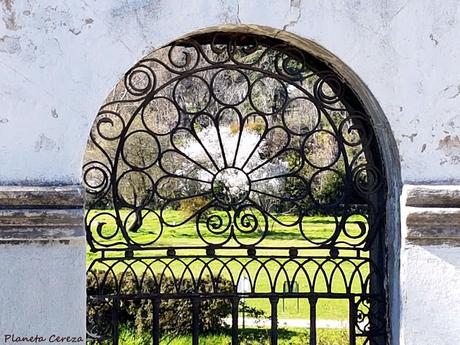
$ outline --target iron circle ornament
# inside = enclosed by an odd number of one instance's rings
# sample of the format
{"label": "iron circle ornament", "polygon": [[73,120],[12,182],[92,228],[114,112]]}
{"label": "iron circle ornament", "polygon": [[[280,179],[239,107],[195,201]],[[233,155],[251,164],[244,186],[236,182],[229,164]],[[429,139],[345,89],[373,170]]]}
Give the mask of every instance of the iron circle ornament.
{"label": "iron circle ornament", "polygon": [[248,175],[242,170],[235,168],[225,168],[217,173],[214,177],[212,184],[213,193],[216,199],[222,203],[228,205],[238,205],[245,201],[250,192],[250,181]]}

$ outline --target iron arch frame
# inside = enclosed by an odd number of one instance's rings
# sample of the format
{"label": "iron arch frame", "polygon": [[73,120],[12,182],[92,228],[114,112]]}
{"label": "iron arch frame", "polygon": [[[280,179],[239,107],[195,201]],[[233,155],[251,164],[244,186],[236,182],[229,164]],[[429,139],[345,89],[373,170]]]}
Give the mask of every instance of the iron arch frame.
{"label": "iron arch frame", "polygon": [[[85,162],[83,173],[88,196],[86,223],[88,245],[95,255],[88,269],[92,290],[88,297],[88,323],[89,339],[118,341],[118,329],[123,304],[143,300],[151,302],[154,317],[152,321],[152,343],[160,342],[160,309],[163,300],[184,299],[190,301],[191,329],[194,344],[198,343],[200,327],[200,305],[207,299],[227,300],[231,308],[232,344],[238,344],[238,303],[244,297],[269,299],[271,307],[271,344],[277,344],[277,309],[280,298],[296,297],[308,300],[310,319],[310,344],[316,344],[316,305],[320,298],[341,298],[349,302],[349,335],[351,344],[385,344],[387,339],[384,244],[385,231],[386,179],[380,152],[371,121],[359,99],[345,81],[326,64],[304,51],[282,41],[261,35],[229,33],[205,33],[177,41],[161,49],[164,54],[157,58],[157,51],[143,59],[127,72],[123,81],[101,108],[90,136],[89,146],[97,153]],[[283,187],[295,185],[299,194],[267,195],[280,201],[275,212],[256,200],[268,192],[260,190],[261,182],[271,179],[253,173],[280,156],[295,161],[273,179],[285,179]],[[198,245],[161,245],[161,239],[165,232],[192,222],[200,241]],[[318,240],[304,229],[303,219],[317,213],[333,217],[335,224],[329,235]],[[284,228],[296,228],[302,241],[293,246],[264,245],[271,234],[270,222]],[[339,176],[339,196],[326,202],[319,198],[314,181],[324,172]],[[182,201],[194,197],[206,199],[184,219],[173,223],[164,217],[169,209],[180,209]],[[257,141],[246,160],[238,158],[238,151],[251,120],[257,120]],[[334,148],[329,162],[315,161],[313,157],[320,149],[313,136],[328,137]],[[306,125],[297,121],[290,107],[295,102],[303,102],[318,120]],[[224,173],[240,181],[243,192],[231,195],[222,191],[217,183]],[[231,125],[236,126],[236,148],[229,152],[220,132]],[[200,133],[208,128],[215,130],[220,156],[213,153]],[[247,84],[244,95],[229,94],[223,85]],[[207,163],[187,151],[192,142],[202,146]],[[168,117],[174,112],[174,122],[162,117],[149,123],[146,117],[167,108]],[[148,155],[133,156],[130,150],[147,142]],[[203,175],[182,174],[188,163],[204,171]],[[249,291],[238,291],[238,281],[246,275],[250,282]],[[183,194],[194,183],[205,183],[194,196]],[[288,225],[278,215],[289,211],[298,217]],[[269,283],[264,292],[257,287],[264,272]],[[136,238],[140,231],[147,235],[141,244]],[[110,323],[106,313],[100,313],[104,305],[110,310]],[[135,285],[134,293],[125,291],[128,284]],[[259,159],[248,168],[251,158],[258,155]],[[216,80],[223,74],[225,79],[217,86]],[[288,292],[279,288],[287,282]],[[171,286],[163,284],[172,277]],[[355,233],[346,229],[353,224]],[[269,106],[259,99],[269,99]],[[103,202],[108,209],[100,210]]]}

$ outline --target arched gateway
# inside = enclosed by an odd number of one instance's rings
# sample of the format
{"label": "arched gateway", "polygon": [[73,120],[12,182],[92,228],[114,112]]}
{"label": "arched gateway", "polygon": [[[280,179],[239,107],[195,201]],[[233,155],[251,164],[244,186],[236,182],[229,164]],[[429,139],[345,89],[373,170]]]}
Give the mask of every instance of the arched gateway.
{"label": "arched gateway", "polygon": [[276,39],[248,34],[216,33],[203,34],[175,42],[157,50],[136,64],[116,86],[99,112],[90,135],[83,172],[87,195],[86,231],[89,249],[87,330],[89,339],[117,343],[132,328],[149,343],[172,342],[174,337],[189,337],[191,344],[198,344],[201,336],[219,331],[233,344],[244,343],[251,331],[242,327],[258,320],[268,329],[258,342],[276,344],[280,339],[279,321],[305,318],[306,343],[317,344],[322,319],[341,318],[348,344],[385,344],[387,323],[384,284],[384,247],[386,186],[379,150],[369,118],[354,93],[340,77],[324,63],[305,52]]}

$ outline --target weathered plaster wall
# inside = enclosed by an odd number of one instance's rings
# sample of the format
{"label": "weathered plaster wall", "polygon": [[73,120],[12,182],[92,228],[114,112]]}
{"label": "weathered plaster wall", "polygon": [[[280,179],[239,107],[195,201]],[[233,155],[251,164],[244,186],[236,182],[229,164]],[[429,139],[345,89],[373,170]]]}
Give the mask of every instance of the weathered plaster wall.
{"label": "weathered plaster wall", "polygon": [[[0,299],[2,304],[0,316],[0,344],[10,344],[18,337],[39,337],[49,341],[51,336],[85,338],[85,304],[86,296],[85,285],[86,243],[83,225],[83,212],[82,208],[83,196],[81,189],[75,186],[57,187],[38,187],[0,186],[0,261],[2,265],[0,272]],[[36,340],[19,344],[36,343],[49,343]]]}
{"label": "weathered plaster wall", "polygon": [[[128,68],[149,51],[179,37],[200,29],[230,24],[252,24],[274,28],[274,33],[283,36],[283,30],[291,32],[330,51],[365,84],[386,117],[385,121],[377,121],[378,133],[392,131],[401,166],[401,178],[398,165],[387,161],[394,192],[392,196],[394,229],[398,228],[398,202],[400,182],[460,183],[460,79],[458,65],[460,54],[460,5],[459,1],[404,0],[334,1],[308,0],[154,0],[100,1],[92,0],[52,1],[2,0],[0,11],[0,164],[0,184],[79,184],[83,152],[93,118],[109,91]],[[81,318],[84,290],[83,264],[77,264],[84,254],[84,245],[61,245],[51,246],[3,246],[0,250],[1,259],[12,269],[0,273],[1,297],[15,305],[8,310],[12,322],[1,319],[0,330],[6,325],[50,327],[67,332],[69,325],[63,321],[67,310],[75,310],[75,320]],[[404,239],[401,251],[401,344],[453,344],[452,339],[460,334],[460,326],[454,318],[456,309],[446,307],[459,302],[459,247],[423,247],[423,243],[407,244]],[[31,290],[21,283],[21,274],[38,272],[34,279],[23,280],[34,287],[48,275],[54,276],[60,271],[61,280],[49,282],[49,295],[44,289],[33,293],[40,302],[39,313],[29,313],[31,300],[20,300],[17,293]],[[394,232],[392,245],[393,283],[398,292],[397,269],[398,265],[399,233]],[[395,312],[393,321],[394,343],[398,341],[399,315]],[[380,139],[392,147],[390,135]],[[421,313],[421,304],[433,313]],[[62,290],[69,294],[67,299],[60,294]],[[454,224],[451,231],[460,231]]]}
{"label": "weathered plaster wall", "polygon": [[199,0],[181,1],[177,0],[81,1],[49,1],[3,0],[1,15],[4,24],[0,27],[0,102],[3,106],[0,112],[1,151],[0,176],[1,181],[67,182],[76,184],[79,180],[82,156],[89,128],[100,104],[114,84],[129,67],[148,52],[178,37],[196,30],[225,23],[258,24],[289,31],[316,42],[335,54],[363,80],[375,96],[387,117],[399,146],[403,181],[434,181],[459,180],[460,152],[460,81],[458,75],[460,16],[460,6],[457,1],[411,1],[393,0],[351,1],[347,0],[323,1],[280,0],[267,2],[259,0],[244,1],[228,0],[213,1]]}
{"label": "weathered plaster wall", "polygon": [[447,345],[460,343],[460,323],[458,319],[460,312],[460,186],[434,185],[426,186],[420,185],[416,186],[404,185],[401,197],[401,218],[402,238],[400,280],[401,278],[401,311],[400,326],[401,344],[432,344]]}
{"label": "weathered plaster wall", "polygon": [[[48,338],[54,334],[60,336],[85,337],[85,305],[84,301],[85,287],[82,283],[85,278],[85,266],[84,239],[65,244],[61,243],[33,244],[0,245],[0,261],[2,265],[0,272],[0,293],[2,304],[0,320],[0,344],[13,342],[9,340],[5,341],[5,336],[9,335],[34,337],[37,335]],[[18,342],[23,345],[28,342]]]}
{"label": "weathered plaster wall", "polygon": [[460,247],[436,246],[421,246],[407,245],[402,252],[401,278],[403,287],[402,298],[404,310],[401,321],[402,344],[426,344],[447,345],[460,344],[460,325],[459,321],[460,309],[460,268]]}

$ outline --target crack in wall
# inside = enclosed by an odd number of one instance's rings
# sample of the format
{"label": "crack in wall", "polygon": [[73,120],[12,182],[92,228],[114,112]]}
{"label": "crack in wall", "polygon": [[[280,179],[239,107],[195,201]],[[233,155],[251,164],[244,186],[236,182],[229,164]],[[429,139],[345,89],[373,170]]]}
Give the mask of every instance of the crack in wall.
{"label": "crack in wall", "polygon": [[138,9],[134,9],[134,11],[135,19],[140,29],[141,33],[141,35],[144,41],[147,45],[149,44],[148,41],[147,37],[145,33],[145,29],[144,25],[140,19]]}
{"label": "crack in wall", "polygon": [[240,18],[240,5],[239,0],[236,0],[236,15],[237,23],[239,24],[243,23],[242,22]]}
{"label": "crack in wall", "polygon": [[392,21],[404,10],[411,0],[407,0],[391,17],[389,21],[390,22]]}
{"label": "crack in wall", "polygon": [[296,11],[297,13],[296,17],[285,24],[282,28],[278,30],[274,33],[273,38],[277,38],[282,31],[286,32],[288,28],[298,24],[302,16],[302,12],[301,8],[302,8],[301,0],[290,0],[290,6],[288,12],[289,13]]}
{"label": "crack in wall", "polygon": [[457,86],[457,90],[455,94],[452,96],[448,98],[450,99],[454,99],[460,95],[460,84],[458,85]]}
{"label": "crack in wall", "polygon": [[297,14],[295,18],[290,20],[288,23],[283,26],[282,31],[286,31],[288,27],[291,27],[297,24],[301,18],[302,14],[301,5],[301,0],[290,0],[290,6],[289,11],[290,13],[295,12],[297,12]]}
{"label": "crack in wall", "polygon": [[[445,97],[447,97],[447,99],[453,99],[457,98],[460,94],[460,84],[454,85],[456,84],[450,84],[445,87],[440,94],[445,94]],[[451,93],[451,92],[453,89],[455,93],[449,96],[448,94]]]}

